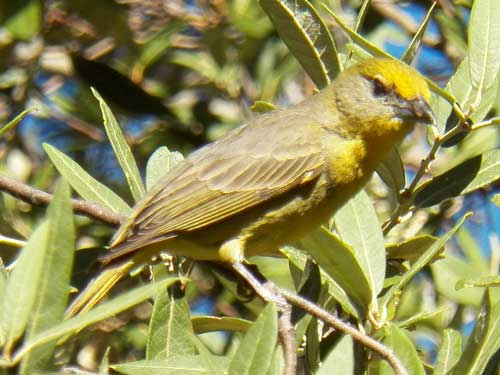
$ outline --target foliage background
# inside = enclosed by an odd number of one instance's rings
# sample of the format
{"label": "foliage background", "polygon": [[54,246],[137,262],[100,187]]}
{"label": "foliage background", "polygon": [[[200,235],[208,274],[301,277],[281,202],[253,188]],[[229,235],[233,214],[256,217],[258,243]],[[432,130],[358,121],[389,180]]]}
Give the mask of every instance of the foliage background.
{"label": "foliage background", "polygon": [[[319,2],[282,2],[241,0],[227,1],[50,1],[4,1],[0,6],[0,124],[0,172],[32,186],[56,194],[51,208],[33,206],[2,193],[0,223],[0,317],[2,354],[0,374],[82,370],[107,374],[109,364],[122,373],[172,374],[181,368],[210,373],[279,373],[280,351],[274,349],[276,341],[275,311],[256,300],[248,302],[236,297],[236,283],[200,264],[194,268],[183,299],[164,292],[173,280],[162,267],[136,274],[113,291],[119,298],[73,320],[62,320],[71,286],[81,289],[96,272],[92,263],[111,237],[113,228],[70,212],[68,184],[57,180],[60,173],[80,196],[124,213],[140,193],[139,174],[149,187],[153,181],[181,156],[159,146],[184,154],[214,139],[270,107],[293,105],[326,83],[347,58],[358,59],[385,51],[409,61],[445,91],[436,90],[433,106],[438,118],[437,132],[450,135],[443,143],[421,129],[400,147],[405,173],[396,154],[379,174],[366,188],[375,210],[366,195],[358,196],[329,226],[286,250],[287,259],[252,259],[268,278],[290,289],[296,289],[395,349],[412,374],[497,374],[500,343],[498,281],[500,223],[496,182],[499,175],[498,129],[494,126],[499,109],[500,17],[494,0],[439,1],[428,24],[424,20],[430,2],[348,1],[329,0],[323,3],[340,19],[367,39],[345,32]],[[302,317],[297,326],[299,340],[305,338],[300,351],[302,371],[321,374],[392,373],[385,362],[309,317]],[[419,210],[383,238],[379,226],[408,202],[397,192],[419,172],[420,163],[438,142],[437,157],[425,179],[432,177],[425,187],[417,187],[412,196]],[[109,104],[138,165],[138,175],[127,178],[122,171],[135,162],[117,160],[107,134],[117,126],[109,116],[107,133],[102,125]],[[477,129],[463,128],[449,103],[454,98]],[[363,263],[382,259],[382,279],[367,275]],[[360,238],[369,240],[370,257],[362,259],[356,241]],[[63,155],[75,161],[104,186],[99,185]],[[469,210],[475,214],[458,229],[456,225]],[[104,98],[98,103],[89,86],[93,86]],[[283,5],[290,8],[291,18],[283,17]],[[365,226],[348,225],[360,217]],[[248,356],[248,348],[257,348],[258,355]],[[297,249],[306,249],[313,260]],[[225,316],[220,321],[206,316]],[[333,42],[324,36],[329,29]]]}

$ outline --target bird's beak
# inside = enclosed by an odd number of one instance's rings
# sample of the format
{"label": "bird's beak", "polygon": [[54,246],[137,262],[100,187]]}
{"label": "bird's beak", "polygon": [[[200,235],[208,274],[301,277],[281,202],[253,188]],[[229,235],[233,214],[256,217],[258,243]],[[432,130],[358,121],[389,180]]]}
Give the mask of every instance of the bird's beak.
{"label": "bird's beak", "polygon": [[432,110],[427,102],[423,97],[419,97],[411,102],[411,110],[416,118],[417,118],[418,122],[430,125],[436,123],[435,116]]}

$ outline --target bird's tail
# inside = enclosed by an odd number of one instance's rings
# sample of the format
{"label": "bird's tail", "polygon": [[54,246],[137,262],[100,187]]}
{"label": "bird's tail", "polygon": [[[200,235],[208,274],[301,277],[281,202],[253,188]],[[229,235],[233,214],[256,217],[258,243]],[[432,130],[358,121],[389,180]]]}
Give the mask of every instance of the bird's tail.
{"label": "bird's tail", "polygon": [[92,279],[88,285],[71,304],[66,311],[65,316],[66,319],[70,318],[78,314],[88,311],[98,303],[112,288],[115,284],[128,274],[131,269],[136,265],[136,262],[132,260],[128,260],[118,264],[108,267],[93,279]]}

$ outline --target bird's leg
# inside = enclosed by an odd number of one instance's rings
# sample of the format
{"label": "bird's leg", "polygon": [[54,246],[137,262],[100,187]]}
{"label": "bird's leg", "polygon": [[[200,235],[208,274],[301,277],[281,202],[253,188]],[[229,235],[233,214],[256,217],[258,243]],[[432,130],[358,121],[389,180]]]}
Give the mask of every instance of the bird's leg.
{"label": "bird's leg", "polygon": [[291,321],[291,306],[280,293],[275,285],[269,281],[262,283],[247,269],[243,263],[235,261],[232,265],[237,274],[245,280],[255,291],[263,299],[267,302],[271,302],[275,303],[280,313],[279,322],[279,330],[280,338],[282,343],[285,360],[285,364],[284,375],[296,375],[297,362],[296,345],[295,330]]}

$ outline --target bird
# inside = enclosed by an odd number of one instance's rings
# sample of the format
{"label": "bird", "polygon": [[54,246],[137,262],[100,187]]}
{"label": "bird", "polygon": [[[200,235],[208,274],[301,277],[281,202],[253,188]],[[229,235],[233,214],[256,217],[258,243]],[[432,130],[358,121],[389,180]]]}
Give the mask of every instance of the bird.
{"label": "bird", "polygon": [[[136,204],[131,215],[120,227],[110,242],[109,250],[98,259],[105,266],[146,262],[161,252],[197,260],[225,262],[240,272],[246,272],[242,265],[246,258],[256,255],[278,255],[280,247],[294,243],[326,221],[368,182],[376,168],[394,147],[418,124],[428,125],[434,123],[434,115],[429,104],[430,92],[424,77],[411,67],[398,60],[385,58],[369,58],[344,70],[328,86],[294,106],[274,110],[259,116],[191,154],[172,169]],[[243,275],[253,287],[259,288],[252,276],[247,273]]]}

